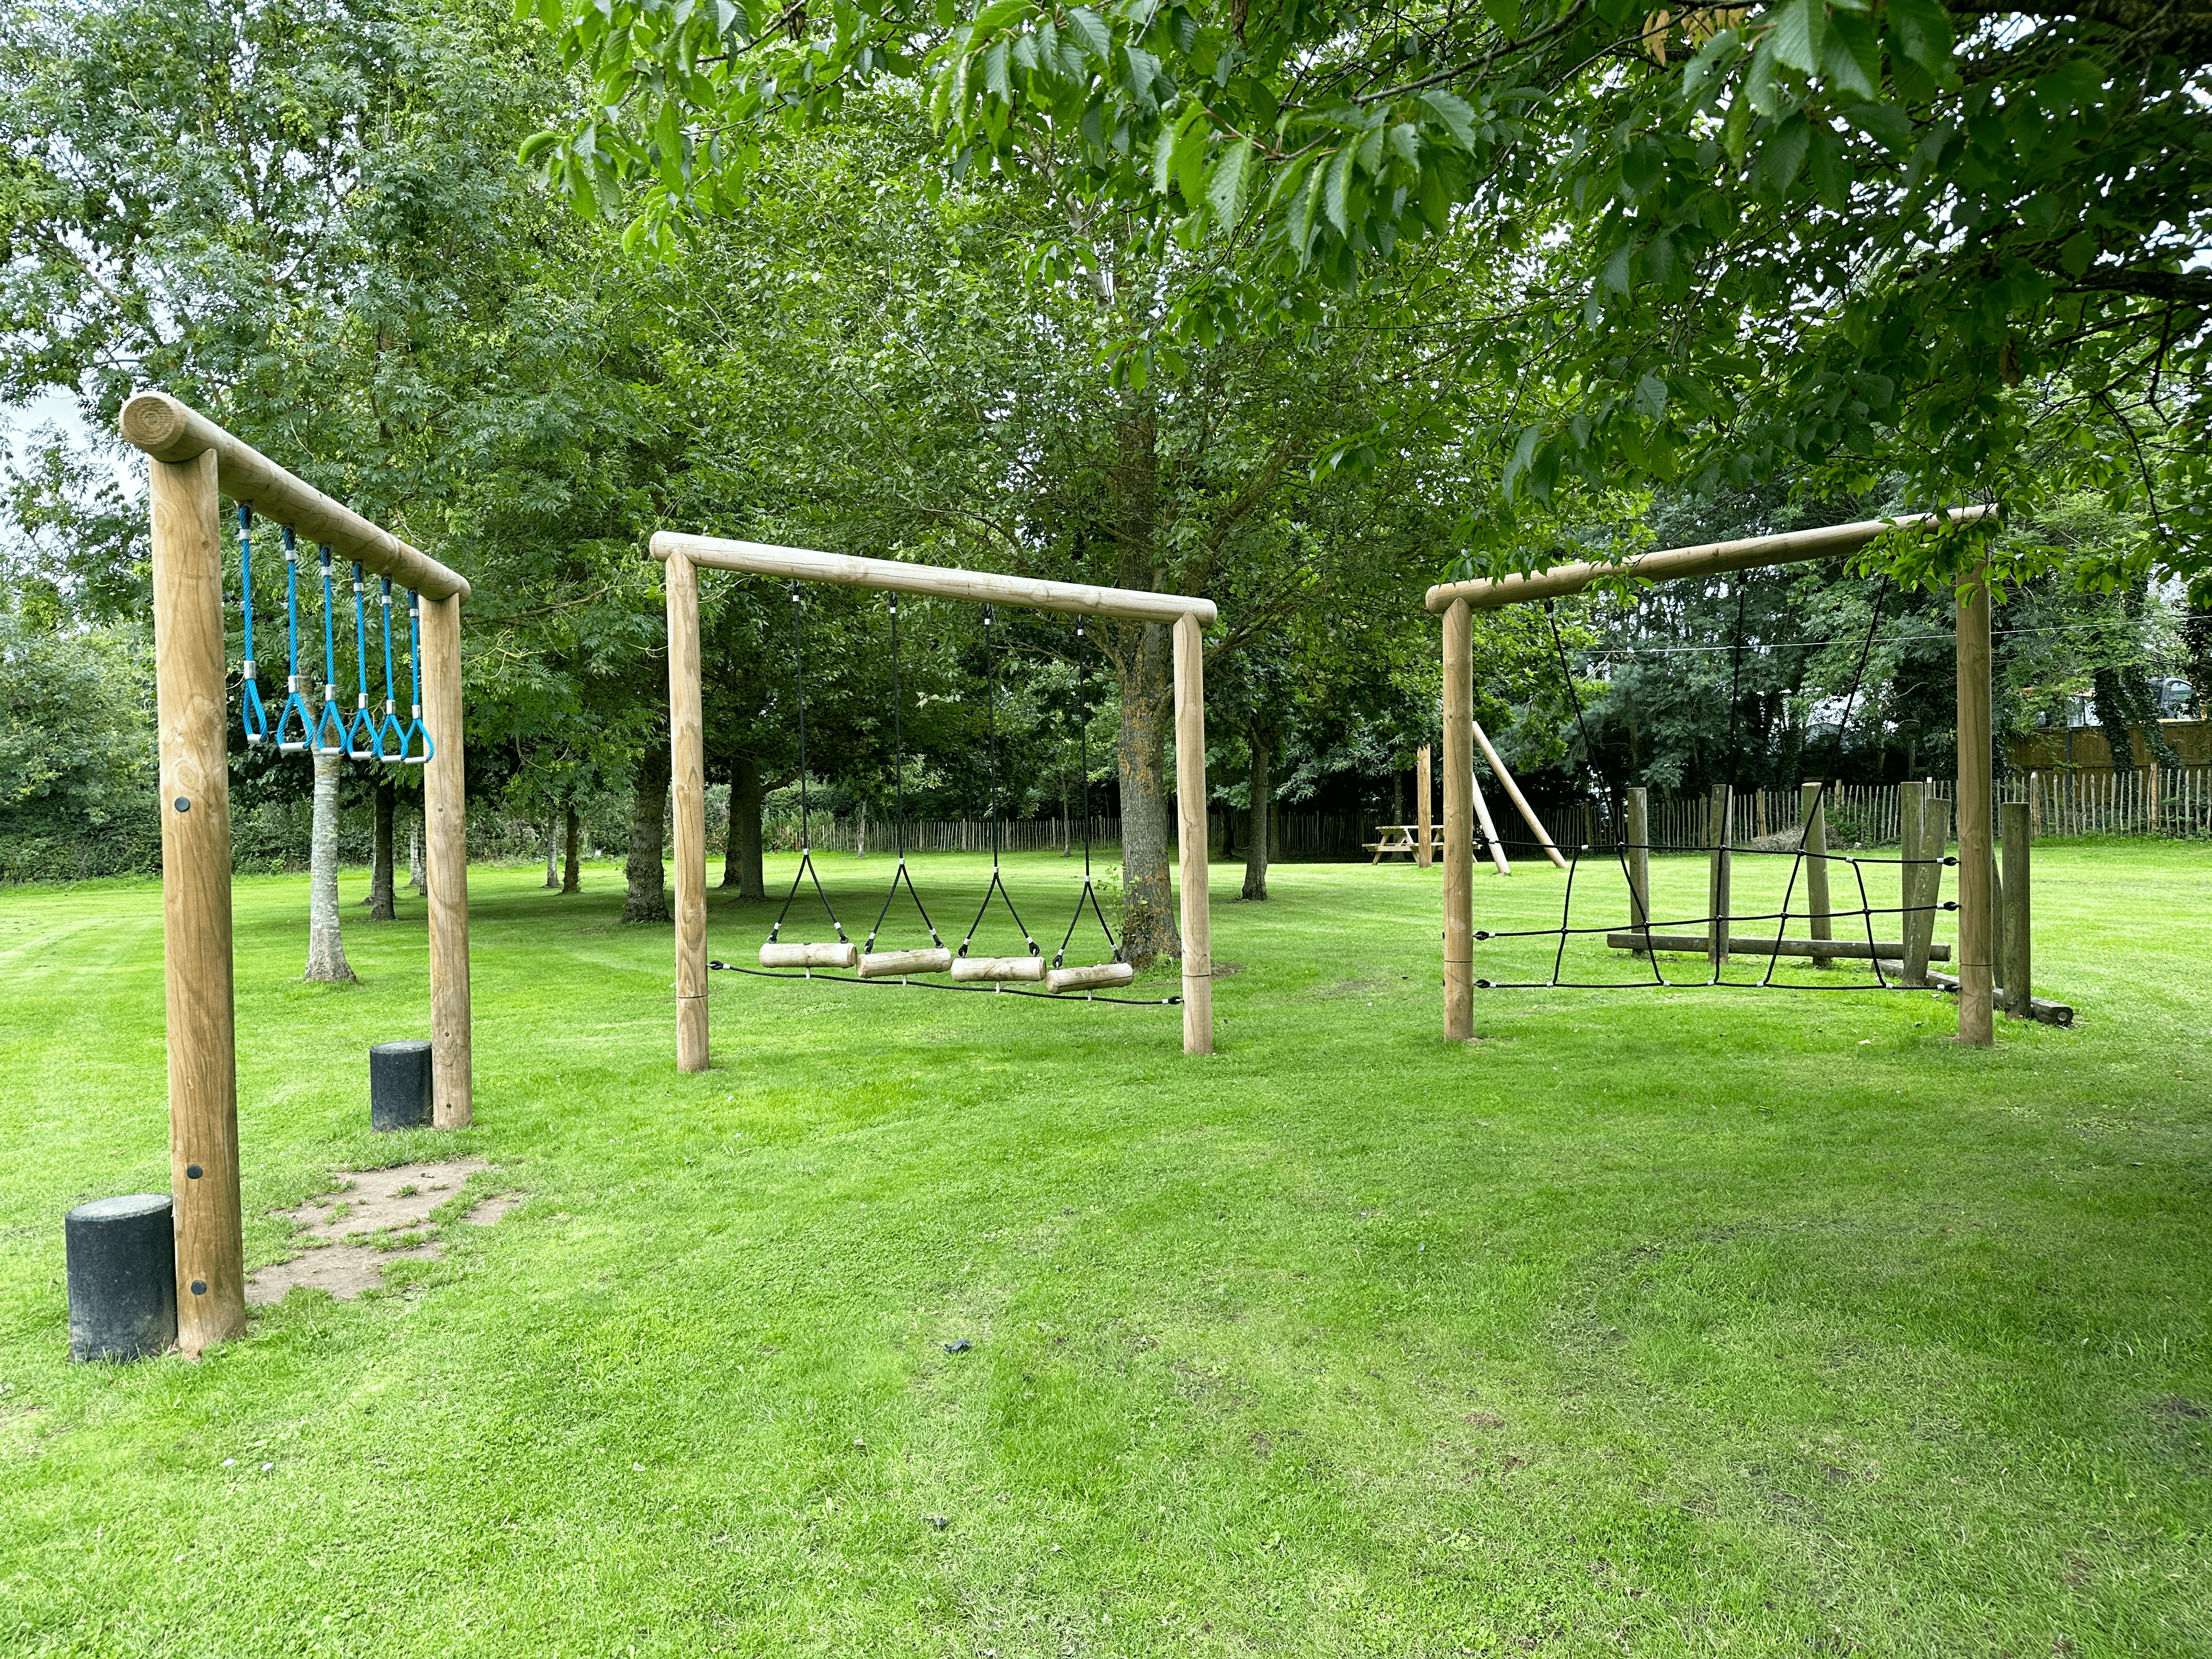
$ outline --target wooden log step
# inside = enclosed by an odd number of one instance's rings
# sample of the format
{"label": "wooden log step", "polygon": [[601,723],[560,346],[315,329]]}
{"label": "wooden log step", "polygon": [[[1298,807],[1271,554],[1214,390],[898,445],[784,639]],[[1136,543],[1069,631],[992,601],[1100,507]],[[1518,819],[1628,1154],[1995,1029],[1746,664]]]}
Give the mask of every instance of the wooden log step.
{"label": "wooden log step", "polygon": [[849,942],[767,944],[759,948],[759,963],[763,968],[854,968],[859,963],[859,947]]}
{"label": "wooden log step", "polygon": [[991,958],[956,958],[951,964],[951,976],[956,981],[1042,981],[1047,972],[1046,959],[1040,956],[1029,957]]}
{"label": "wooden log step", "polygon": [[[1905,948],[1901,941],[1830,940],[1784,938],[1778,940],[1770,936],[1730,936],[1728,945],[1729,955],[1858,959],[1901,957]],[[1639,931],[1608,932],[1605,940],[1611,948],[1637,951],[1676,951],[1703,955],[1709,953],[1710,943],[1705,935],[1653,933],[1647,938]],[[1940,943],[1930,945],[1930,960],[1950,960],[1950,945]]]}
{"label": "wooden log step", "polygon": [[1044,977],[1048,990],[1054,993],[1127,985],[1133,981],[1135,969],[1127,963],[1106,963],[1100,965],[1050,969]]}
{"label": "wooden log step", "polygon": [[[2029,1017],[2036,1021],[2060,1027],[2072,1027],[2076,1012],[2071,1006],[2031,996]],[[1960,987],[1956,976],[1931,971],[1926,975],[1929,988],[1955,994]],[[1885,974],[1902,977],[1904,965],[1901,961],[1885,961],[1879,964]],[[1998,1006],[2004,1006],[2002,987],[1992,987],[1992,994]]]}
{"label": "wooden log step", "polygon": [[859,976],[864,979],[901,977],[913,974],[943,973],[950,971],[955,960],[948,948],[936,947],[862,954],[859,960]]}

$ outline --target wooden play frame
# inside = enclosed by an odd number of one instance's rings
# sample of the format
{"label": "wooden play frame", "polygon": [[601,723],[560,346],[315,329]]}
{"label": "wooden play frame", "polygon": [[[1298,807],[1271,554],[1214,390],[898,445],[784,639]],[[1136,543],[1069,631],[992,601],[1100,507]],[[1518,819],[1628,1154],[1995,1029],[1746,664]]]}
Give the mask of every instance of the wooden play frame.
{"label": "wooden play frame", "polygon": [[[1605,580],[1627,576],[1658,582],[1848,555],[1894,530],[1978,520],[1996,509],[1978,506],[1940,514],[1921,514],[1653,552],[1618,562],[1574,563],[1537,573],[1438,585],[1426,591],[1425,608],[1443,617],[1444,816],[1443,940],[1444,1026],[1448,1040],[1473,1038],[1473,827],[1474,753],[1472,611],[1571,595]],[[1990,602],[1985,563],[1956,584],[1959,890],[1959,1041],[1979,1047],[1994,1042],[1991,825],[1992,786]]]}
{"label": "wooden play frame", "polygon": [[120,413],[123,437],[148,455],[163,869],[166,1017],[179,1349],[191,1355],[243,1334],[246,1315],[237,1105],[224,585],[229,547],[219,502],[224,495],[421,596],[423,718],[435,751],[423,769],[435,1127],[465,1127],[473,1113],[459,607],[471,591],[463,577],[309,486],[187,405],[161,392],[135,395]]}
{"label": "wooden play frame", "polygon": [[677,1042],[679,1071],[698,1073],[709,1066],[703,758],[703,717],[697,576],[699,568],[1168,625],[1173,628],[1173,683],[1184,1053],[1213,1053],[1202,632],[1218,615],[1212,601],[1187,596],[1076,584],[817,551],[665,531],[652,537],[647,556],[664,563],[667,624],[674,836]]}

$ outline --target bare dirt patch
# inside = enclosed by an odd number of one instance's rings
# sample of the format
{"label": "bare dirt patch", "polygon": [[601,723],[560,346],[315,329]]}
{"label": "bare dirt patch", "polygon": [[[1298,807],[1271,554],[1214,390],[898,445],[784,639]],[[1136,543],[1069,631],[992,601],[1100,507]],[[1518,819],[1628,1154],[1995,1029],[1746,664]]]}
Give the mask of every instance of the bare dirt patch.
{"label": "bare dirt patch", "polygon": [[[485,1158],[470,1158],[440,1163],[419,1163],[344,1174],[345,1186],[290,1210],[273,1212],[293,1223],[305,1253],[250,1274],[246,1290],[248,1304],[263,1305],[281,1301],[295,1285],[326,1291],[337,1300],[350,1300],[381,1285],[384,1265],[393,1260],[437,1260],[443,1253],[432,1213],[456,1196],[470,1176],[492,1167]],[[459,1218],[467,1225],[489,1225],[522,1200],[520,1193],[488,1196]]]}

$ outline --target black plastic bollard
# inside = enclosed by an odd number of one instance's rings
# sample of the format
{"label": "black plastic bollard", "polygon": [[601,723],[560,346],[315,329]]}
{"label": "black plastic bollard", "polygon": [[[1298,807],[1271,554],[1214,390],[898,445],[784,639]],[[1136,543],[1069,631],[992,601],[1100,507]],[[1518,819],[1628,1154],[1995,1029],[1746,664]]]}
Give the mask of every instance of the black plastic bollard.
{"label": "black plastic bollard", "polygon": [[376,1132],[430,1127],[434,1121],[433,1048],[429,1041],[409,1040],[372,1045],[370,1054],[371,1127]]}
{"label": "black plastic bollard", "polygon": [[167,1194],[138,1194],[94,1200],[67,1212],[64,1228],[70,1352],[73,1361],[131,1360],[159,1354],[174,1344],[179,1332],[172,1197]]}

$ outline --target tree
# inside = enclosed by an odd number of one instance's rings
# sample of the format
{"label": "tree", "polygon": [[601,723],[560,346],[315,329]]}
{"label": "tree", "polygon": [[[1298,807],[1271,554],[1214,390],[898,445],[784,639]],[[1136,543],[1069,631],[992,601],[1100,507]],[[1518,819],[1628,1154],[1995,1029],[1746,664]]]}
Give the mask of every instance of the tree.
{"label": "tree", "polygon": [[[2212,356],[2212,277],[2193,265],[2212,234],[2212,27],[2203,10],[2110,0],[1993,8],[1975,0],[1808,0],[1664,13],[1625,0],[1540,0],[1413,15],[1383,5],[1249,7],[993,0],[978,9],[869,0],[818,18],[764,1],[699,9],[680,0],[543,1],[567,58],[594,80],[589,120],[533,138],[530,154],[573,198],[629,217],[632,240],[668,240],[687,216],[730,206],[774,126],[831,119],[874,76],[927,74],[951,168],[1050,175],[1085,213],[1143,224],[1159,252],[1219,251],[1211,279],[1185,283],[1127,320],[1125,365],[1141,371],[1159,345],[1302,327],[1431,237],[1475,240],[1483,268],[1507,277],[1468,301],[1470,336],[1499,380],[1528,380],[1531,392],[1480,418],[1496,476],[1511,496],[1543,505],[1572,481],[1667,479],[1742,486],[1791,472],[1816,489],[1859,490],[1896,471],[1913,504],[1981,495],[2027,502],[2085,487],[2149,511],[2161,531],[2130,569],[2212,566],[2203,414]],[[1560,551],[1500,511],[1472,552],[1488,568],[1524,566]],[[1931,548],[1890,550],[1906,574],[1938,575],[1979,560],[1975,532]]]}

